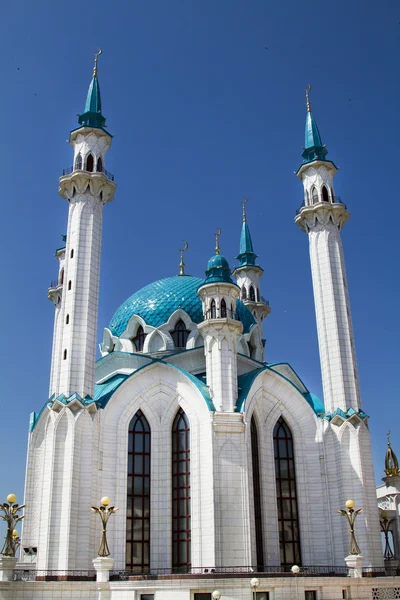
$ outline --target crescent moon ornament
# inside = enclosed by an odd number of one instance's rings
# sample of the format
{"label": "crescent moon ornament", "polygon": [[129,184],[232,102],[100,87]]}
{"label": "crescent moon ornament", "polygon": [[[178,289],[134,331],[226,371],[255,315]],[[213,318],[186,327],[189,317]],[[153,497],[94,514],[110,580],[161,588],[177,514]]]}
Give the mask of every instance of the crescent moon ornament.
{"label": "crescent moon ornament", "polygon": [[183,260],[183,256],[184,252],[188,249],[188,242],[185,240],[183,240],[184,244],[184,247],[181,249],[179,249],[180,255],[180,264],[179,266],[180,270],[179,275],[185,275],[184,268],[185,268],[185,264]]}
{"label": "crescent moon ornament", "polygon": [[312,88],[311,84],[308,84],[308,88],[305,90],[306,96],[307,111],[310,112],[311,112],[311,108],[309,98],[309,92]]}
{"label": "crescent moon ornament", "polygon": [[246,198],[245,196],[244,199],[242,202],[242,212],[243,222],[247,221],[246,220],[246,212],[245,205],[247,204],[248,200],[247,196]]}
{"label": "crescent moon ornament", "polygon": [[216,241],[215,253],[218,255],[220,254],[219,239],[220,235],[222,234],[222,230],[219,228],[218,227],[217,232],[215,235]]}
{"label": "crescent moon ornament", "polygon": [[97,53],[94,53],[95,58],[94,65],[93,73],[93,77],[97,77],[98,67],[97,68],[98,61],[98,57],[102,54],[102,50],[99,46]]}

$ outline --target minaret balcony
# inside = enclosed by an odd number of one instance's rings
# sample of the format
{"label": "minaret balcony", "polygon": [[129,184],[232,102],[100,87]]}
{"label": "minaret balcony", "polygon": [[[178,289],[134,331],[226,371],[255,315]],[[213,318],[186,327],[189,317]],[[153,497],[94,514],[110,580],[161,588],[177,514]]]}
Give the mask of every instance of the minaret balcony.
{"label": "minaret balcony", "polygon": [[48,299],[52,302],[57,306],[59,303],[61,299],[63,287],[63,283],[58,280],[54,280],[50,282],[50,285],[48,289]]}
{"label": "minaret balcony", "polygon": [[311,199],[310,203],[308,205],[304,200],[301,206],[296,210],[296,216],[300,214],[301,211],[305,208],[311,208],[315,206],[327,206],[330,204],[335,204],[340,205],[346,210],[347,210],[347,206],[346,205],[341,199],[339,196],[334,196],[333,198],[328,201],[319,201],[319,198]]}
{"label": "minaret balcony", "polygon": [[222,310],[222,311],[216,308],[217,309],[210,309],[205,312],[204,318],[207,320],[216,319],[216,320],[225,319],[229,319],[237,321],[239,321],[238,315],[236,311],[231,311],[230,309]]}
{"label": "minaret balcony", "polygon": [[114,174],[113,174],[105,169],[103,169],[99,171],[96,170],[92,171],[88,171],[84,169],[76,169],[75,170],[73,166],[63,169],[62,175],[63,177],[71,174],[74,172],[92,173],[97,174],[104,174],[110,181],[114,182]]}
{"label": "minaret balcony", "polygon": [[341,201],[340,197],[336,196],[327,201],[315,198],[309,205],[305,201],[300,208],[296,212],[294,222],[301,227],[303,231],[308,232],[318,224],[325,226],[333,224],[339,231],[349,219],[350,215],[346,205]]}

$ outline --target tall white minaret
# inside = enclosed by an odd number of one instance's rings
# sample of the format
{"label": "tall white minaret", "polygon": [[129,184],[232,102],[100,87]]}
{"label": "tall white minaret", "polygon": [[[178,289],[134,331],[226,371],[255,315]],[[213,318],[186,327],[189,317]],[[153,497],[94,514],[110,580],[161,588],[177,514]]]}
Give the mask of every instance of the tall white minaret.
{"label": "tall white minaret", "polygon": [[74,150],[73,166],[63,172],[59,185],[59,194],[68,200],[69,211],[65,253],[61,258],[59,281],[49,289],[49,297],[56,306],[50,385],[50,396],[63,394],[67,397],[76,392],[83,398],[88,395],[93,397],[96,348],[101,242],[102,232],[102,212],[105,204],[113,200],[116,187],[113,176],[105,170],[105,156],[111,145],[112,137],[105,129],[105,119],[102,114],[100,92],[97,70],[97,63],[100,52],[95,57],[95,64],[84,111],[78,118],[79,127],[71,132],[69,141]]}
{"label": "tall white minaret", "polygon": [[198,292],[202,302],[204,321],[199,324],[198,328],[203,336],[206,361],[206,380],[211,392],[214,404],[218,412],[234,412],[238,395],[237,370],[237,338],[242,333],[243,327],[242,323],[236,319],[236,301],[239,296],[239,287],[231,280],[231,272],[227,260],[220,254],[219,241],[220,229],[216,237],[216,245],[215,254],[208,262],[204,284],[199,287]]}
{"label": "tall white minaret", "polygon": [[360,393],[348,289],[340,231],[344,224],[350,217],[346,207],[334,193],[333,180],[337,170],[333,162],[326,159],[327,149],[322,143],[319,131],[311,109],[307,89],[307,113],[305,133],[305,148],[303,154],[303,162],[296,174],[303,183],[304,189],[304,201],[295,218],[295,223],[308,233],[319,347],[325,407],[326,411],[331,413],[338,409],[345,411],[352,407],[356,412],[361,408]]}

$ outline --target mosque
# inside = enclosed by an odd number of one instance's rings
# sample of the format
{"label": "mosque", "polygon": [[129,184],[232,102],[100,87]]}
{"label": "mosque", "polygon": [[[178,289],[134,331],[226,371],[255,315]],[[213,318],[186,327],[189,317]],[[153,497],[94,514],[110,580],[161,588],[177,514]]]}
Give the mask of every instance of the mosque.
{"label": "mosque", "polygon": [[[337,167],[328,157],[310,105],[308,90],[304,152],[296,174],[303,186],[303,201],[294,222],[308,236],[324,397],[317,398],[289,364],[265,362],[263,324],[271,309],[262,294],[263,267],[258,263],[244,203],[237,264],[232,267],[221,253],[218,229],[214,254],[208,261],[205,278],[186,275],[183,247],[179,274],[150,283],[121,303],[104,330],[100,359],[96,360],[100,263],[103,207],[114,200],[116,185],[113,175],[106,170],[106,157],[113,140],[102,112],[97,57],[83,113],[69,139],[73,152],[73,166],[59,178],[59,194],[68,201],[68,222],[65,246],[57,250],[58,277],[47,292],[55,310],[49,397],[40,412],[31,414],[25,490],[25,510],[19,563],[8,581],[0,581],[0,598],[97,598],[157,600],[217,600],[221,597],[261,600],[300,597],[310,600],[400,598],[400,579],[387,570],[388,560],[396,567],[400,556],[400,474],[398,462],[389,442],[384,483],[378,491],[378,501],[391,523],[392,557],[384,556],[367,414],[362,410],[341,230],[351,215],[333,189]],[[108,520],[107,533],[111,556],[96,559],[97,581],[93,569],[102,531],[99,518],[90,508],[108,495],[119,511]],[[349,556],[349,524],[338,512],[350,498],[362,509],[354,526],[360,552]]]}

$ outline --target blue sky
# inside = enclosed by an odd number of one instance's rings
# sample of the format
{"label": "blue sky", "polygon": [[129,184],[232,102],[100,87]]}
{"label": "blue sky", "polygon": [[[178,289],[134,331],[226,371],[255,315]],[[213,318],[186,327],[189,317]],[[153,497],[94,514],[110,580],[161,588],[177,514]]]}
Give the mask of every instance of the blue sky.
{"label": "blue sky", "polygon": [[398,171],[400,7],[395,1],[333,3],[259,0],[159,0],[96,2],[94,8],[51,1],[24,2],[4,3],[0,28],[1,196],[0,254],[2,331],[0,353],[2,388],[0,434],[3,452],[0,476],[0,499],[13,490],[22,500],[29,412],[40,409],[47,400],[54,308],[47,298],[47,287],[58,271],[54,253],[66,229],[67,203],[57,195],[58,176],[72,163],[72,151],[66,141],[83,107],[92,71],[93,54],[100,44],[99,77],[108,129],[116,135],[106,168],[115,174],[118,187],[114,203],[105,208],[104,219],[98,340],[122,300],[155,279],[177,274],[182,238],[190,243],[185,262],[189,273],[200,277],[213,250],[215,228],[222,228],[221,249],[233,267],[238,252],[242,197],[249,196],[248,219],[259,261],[264,270],[262,293],[270,300],[272,311],[265,324],[268,362],[288,361],[314,393],[322,395],[307,238],[293,222],[295,211],[302,201],[302,185],[293,173],[300,165],[304,132],[306,83],[312,83],[311,102],[329,156],[340,169],[335,188],[352,213],[343,235],[364,410],[369,414],[377,479],[382,476],[387,427],[392,427],[392,444],[400,456],[398,373],[399,219]]}

